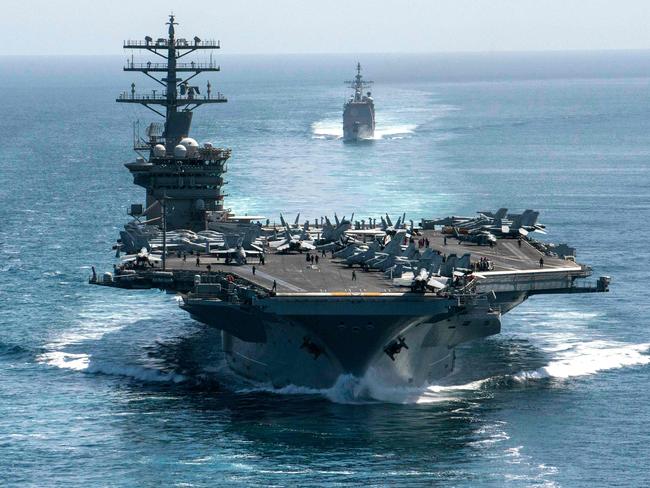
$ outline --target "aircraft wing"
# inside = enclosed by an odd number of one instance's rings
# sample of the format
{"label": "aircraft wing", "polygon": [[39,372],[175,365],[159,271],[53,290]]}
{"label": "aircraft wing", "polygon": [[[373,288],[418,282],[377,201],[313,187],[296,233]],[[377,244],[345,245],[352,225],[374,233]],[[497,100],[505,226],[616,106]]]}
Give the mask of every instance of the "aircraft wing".
{"label": "aircraft wing", "polygon": [[287,244],[288,244],[289,241],[285,239],[283,240],[273,241],[269,243],[270,247],[277,249],[281,246]]}
{"label": "aircraft wing", "polygon": [[446,278],[442,277],[432,277],[427,281],[427,285],[434,288],[439,289],[443,289],[447,287]]}
{"label": "aircraft wing", "polygon": [[351,229],[344,232],[348,235],[361,236],[367,235],[368,236],[381,236],[385,235],[385,231],[384,231],[380,229],[363,229],[355,230]]}

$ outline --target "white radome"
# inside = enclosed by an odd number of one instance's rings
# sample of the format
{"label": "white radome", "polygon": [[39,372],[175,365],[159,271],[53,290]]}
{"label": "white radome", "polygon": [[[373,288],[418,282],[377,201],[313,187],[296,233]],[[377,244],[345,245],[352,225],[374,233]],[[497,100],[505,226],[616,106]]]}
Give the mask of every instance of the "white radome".
{"label": "white radome", "polygon": [[180,144],[174,147],[174,156],[178,158],[182,158],[186,157],[188,151],[185,145]]}
{"label": "white radome", "polygon": [[181,140],[179,144],[183,146],[187,149],[187,156],[190,157],[194,155],[197,151],[199,146],[198,142],[194,139],[189,137],[186,137]]}
{"label": "white radome", "polygon": [[153,151],[155,157],[164,157],[166,153],[166,149],[164,145],[160,144],[158,144],[154,146]]}

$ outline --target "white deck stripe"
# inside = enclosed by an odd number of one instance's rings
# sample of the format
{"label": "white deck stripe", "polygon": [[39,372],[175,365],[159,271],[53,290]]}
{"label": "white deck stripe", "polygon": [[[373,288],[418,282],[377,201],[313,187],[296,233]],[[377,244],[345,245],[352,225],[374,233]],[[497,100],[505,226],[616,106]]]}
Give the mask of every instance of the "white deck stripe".
{"label": "white deck stripe", "polygon": [[[256,272],[255,277],[259,276],[271,282],[275,280],[277,284],[284,287],[296,292],[303,292],[307,291],[303,289],[276,277],[274,277],[263,271],[260,271],[258,267],[256,267]],[[247,275],[248,274],[252,275],[252,268],[247,266],[239,268],[241,270],[245,270]]]}

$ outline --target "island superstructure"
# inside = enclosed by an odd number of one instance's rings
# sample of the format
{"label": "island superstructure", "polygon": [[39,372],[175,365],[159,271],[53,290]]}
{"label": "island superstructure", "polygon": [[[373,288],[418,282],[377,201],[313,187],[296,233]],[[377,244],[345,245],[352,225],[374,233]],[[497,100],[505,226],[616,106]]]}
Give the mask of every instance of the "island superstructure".
{"label": "island superstructure", "polygon": [[[470,217],[423,220],[420,226],[402,216],[394,223],[389,216],[359,220],[325,216],[301,223],[299,215],[292,223],[280,215],[280,225],[273,225],[262,216],[237,217],[224,207],[223,175],[230,150],[199,144],[189,136],[192,109],[202,104],[226,101],[208,90],[204,96],[189,81],[203,71],[217,71],[215,64],[179,63],[178,59],[198,49],[216,49],[219,43],[175,38],[174,16],[170,16],[168,38],[125,42],[126,49],[143,49],[165,58],[161,64],[128,62],[126,69],[154,76],[153,67],[165,76],[157,81],[165,87],[161,94],[138,95],[134,86],[117,101],[143,104],[164,118],[163,124],[149,126],[146,139],[137,139],[137,161],[127,164],[136,184],[146,188],[146,205],[131,205],[133,220],[127,223],[115,247],[122,256],[112,272],[91,276],[90,283],[124,289],[159,288],[182,295],[181,307],[198,320],[221,331],[221,340],[212,347],[223,351],[226,365],[244,377],[278,386],[291,384],[319,388],[332,386],[342,374],[360,377],[371,373],[392,385],[422,385],[453,372],[456,346],[467,341],[500,333],[502,316],[532,295],[607,291],[610,278],[602,277],[595,283],[580,283],[592,273],[589,267],[576,262],[572,247],[546,245],[532,239],[529,233],[545,231],[532,210],[515,215],[503,209]],[[178,78],[183,69],[192,73],[187,79]]]}
{"label": "island superstructure", "polygon": [[209,212],[223,212],[223,175],[227,170],[227,161],[231,153],[229,149],[217,148],[208,143],[201,146],[189,136],[194,109],[205,104],[224,103],[228,100],[220,93],[214,94],[209,80],[205,88],[205,93],[201,96],[201,87],[194,84],[194,78],[202,73],[219,72],[220,68],[210,57],[208,62],[184,61],[189,54],[211,52],[220,48],[220,43],[210,40],[175,38],[175,16],[170,15],[168,23],[168,37],[155,39],[147,35],[144,40],[129,40],[124,42],[124,48],[136,52],[150,53],[163,60],[156,62],[134,62],[133,55],[124,68],[124,72],[141,72],[160,85],[161,89],[148,92],[137,92],[135,83],[117,98],[117,102],[143,105],[164,119],[164,123],[154,122],[148,126],[145,137],[136,136],[135,149],[141,156],[126,166],[133,175],[134,183],[146,189],[146,205],[137,204],[131,205],[131,213],[135,216],[144,216],[148,221],[161,223],[163,210],[166,214],[165,222],[167,229],[183,228],[203,229]]}
{"label": "island superstructure", "polygon": [[350,98],[344,105],[343,120],[343,137],[344,141],[354,141],[374,138],[375,124],[375,115],[374,102],[370,91],[364,92],[373,82],[364,80],[361,74],[361,64],[357,62],[357,73],[354,80],[347,82],[354,91],[353,95]]}

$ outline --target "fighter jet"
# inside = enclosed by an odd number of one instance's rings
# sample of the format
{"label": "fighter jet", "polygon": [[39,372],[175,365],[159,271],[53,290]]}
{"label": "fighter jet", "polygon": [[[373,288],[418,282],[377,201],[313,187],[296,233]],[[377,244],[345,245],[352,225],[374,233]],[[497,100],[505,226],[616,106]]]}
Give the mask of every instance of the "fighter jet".
{"label": "fighter jet", "polygon": [[157,256],[149,253],[149,251],[144,247],[136,254],[130,255],[126,255],[121,259],[121,263],[133,263],[137,267],[148,267],[160,262],[162,260],[161,256]]}
{"label": "fighter jet", "polygon": [[381,230],[385,232],[388,235],[393,235],[399,230],[405,228],[405,213],[397,219],[397,221],[394,226],[388,214],[386,214],[385,219],[381,216]]}
{"label": "fighter jet", "polygon": [[299,223],[300,213],[298,213],[292,225],[286,222],[282,214],[280,214],[281,226],[284,228],[290,227],[288,228],[293,229],[299,229],[300,227]]}
{"label": "fighter jet", "polygon": [[355,253],[345,258],[345,262],[348,266],[352,266],[354,264],[362,264],[366,261],[375,257],[375,255],[381,247],[378,241],[373,241],[366,249],[358,248],[358,252]]}
{"label": "fighter jet", "polygon": [[316,244],[325,244],[336,241],[340,240],[351,227],[351,222],[344,219],[340,222],[336,216],[336,225],[332,224],[328,217],[325,217],[325,222],[322,228],[321,234],[319,239]]}
{"label": "fighter jet", "polygon": [[280,240],[270,242],[270,246],[279,252],[288,253],[293,251],[301,253],[307,251],[315,250],[316,248],[308,232],[303,230],[302,234],[292,234],[288,226],[286,226],[284,238]]}
{"label": "fighter jet", "polygon": [[461,234],[458,229],[454,228],[454,234],[459,242],[467,242],[474,243],[480,246],[493,245],[497,243],[497,238],[490,231],[484,230],[474,230],[466,234]]}
{"label": "fighter jet", "polygon": [[538,224],[539,212],[528,209],[521,214],[509,214],[508,217],[512,222],[508,229],[509,233],[515,232],[524,236],[531,232],[535,232],[546,233],[544,224]]}
{"label": "fighter jet", "polygon": [[[402,229],[397,232],[381,250],[378,242],[373,240],[374,247],[372,244],[372,252],[359,253],[351,256],[346,259],[346,264],[350,265],[355,264],[365,265],[370,267],[369,263],[373,263],[382,261],[390,256],[401,256],[403,252],[401,244],[406,234],[406,231]],[[371,250],[369,246],[369,251]]]}
{"label": "fighter jet", "polygon": [[528,209],[521,214],[508,214],[506,208],[501,208],[494,215],[490,212],[483,212],[482,215],[493,219],[493,225],[488,229],[500,237],[511,237],[515,238],[527,236],[531,232],[536,232],[545,233],[545,226],[538,223],[539,212]]}
{"label": "fighter jet", "polygon": [[258,241],[253,240],[253,236],[255,235],[255,231],[249,229],[244,235],[224,235],[224,244],[222,248],[215,251],[211,251],[210,255],[215,255],[218,257],[225,258],[228,263],[239,264],[247,264],[247,258],[255,257],[260,258],[264,253],[263,249]]}

